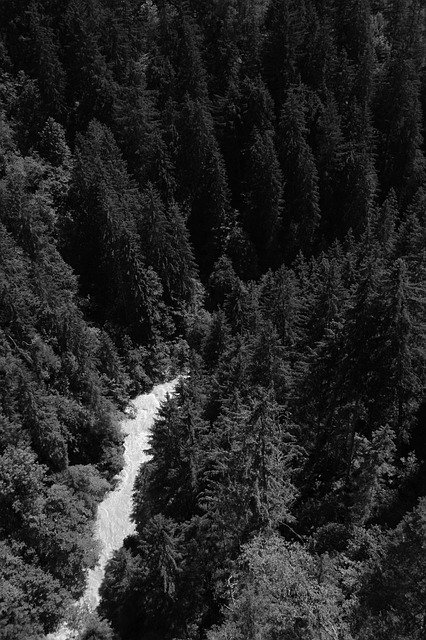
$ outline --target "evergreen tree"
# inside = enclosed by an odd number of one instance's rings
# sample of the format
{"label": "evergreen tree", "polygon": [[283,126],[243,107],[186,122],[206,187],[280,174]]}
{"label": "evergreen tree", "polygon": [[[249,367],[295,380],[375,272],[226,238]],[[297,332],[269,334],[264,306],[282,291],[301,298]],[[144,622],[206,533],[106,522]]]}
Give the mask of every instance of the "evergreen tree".
{"label": "evergreen tree", "polygon": [[384,202],[380,209],[376,224],[377,234],[385,252],[389,257],[393,255],[395,249],[396,233],[396,226],[399,215],[397,199],[394,191],[392,190]]}
{"label": "evergreen tree", "polygon": [[283,346],[286,350],[288,355],[294,358],[296,351],[296,345],[300,338],[301,324],[301,309],[300,290],[298,282],[293,271],[289,270],[283,266],[273,275],[270,273],[266,274],[261,284],[261,299],[262,314],[271,321],[278,334]]}
{"label": "evergreen tree", "polygon": [[[395,530],[385,536],[383,551],[363,576],[359,597],[359,603],[354,629],[361,637],[370,638],[379,636],[393,638],[404,637],[421,637],[424,631],[424,613],[422,605],[425,589],[423,570],[425,559],[424,550],[421,540],[424,533],[425,511],[424,501],[420,500],[417,506],[407,514]],[[408,599],[410,607],[404,606]]]}
{"label": "evergreen tree", "polygon": [[371,151],[374,139],[368,107],[364,107],[355,100],[351,105],[350,126],[347,133],[348,142],[345,147],[343,172],[341,177],[344,194],[342,205],[344,210],[341,233],[342,237],[350,228],[359,235],[366,227],[368,217],[373,206],[378,184],[373,155]]}
{"label": "evergreen tree", "polygon": [[299,249],[303,248],[308,251],[314,239],[314,235],[320,219],[318,183],[318,175],[313,154],[307,139],[307,131],[305,116],[305,101],[303,88],[293,88],[288,92],[288,96],[281,113],[278,132],[278,152],[281,164],[285,184],[284,195],[283,245],[287,248],[286,254],[294,258]]}
{"label": "evergreen tree", "polygon": [[243,202],[242,211],[242,220],[250,238],[257,250],[259,264],[264,268],[273,265],[276,261],[278,237],[281,220],[283,181],[275,149],[273,138],[269,130],[262,134],[255,127],[249,145],[244,155],[245,174],[242,198]]}
{"label": "evergreen tree", "polygon": [[177,203],[172,202],[167,211],[153,186],[149,185],[143,195],[141,217],[137,224],[146,259],[160,277],[168,303],[173,303],[177,305],[190,301],[196,276],[196,269],[184,217]]}
{"label": "evergreen tree", "polygon": [[420,284],[424,278],[424,259],[425,221],[424,217],[425,193],[421,188],[414,197],[410,206],[405,211],[398,230],[396,240],[396,256],[404,258],[405,262],[410,265],[410,271],[412,275],[412,280]]}
{"label": "evergreen tree", "polygon": [[[106,609],[114,629],[124,638],[133,638],[135,629],[164,633],[169,628],[174,626],[173,619],[175,613],[174,592],[179,570],[178,564],[180,559],[179,548],[179,539],[176,532],[176,524],[171,520],[159,515],[152,518],[141,533],[135,549],[135,541],[130,538],[126,539],[128,547],[117,552],[109,562],[109,575],[114,581],[106,580],[102,587],[102,601],[101,612]],[[160,608],[162,612],[161,620],[156,616]]]}
{"label": "evergreen tree", "polygon": [[201,37],[198,26],[184,4],[180,7],[177,25],[178,46],[177,57],[177,71],[176,88],[179,96],[182,98],[187,95],[191,100],[196,101],[207,107],[209,106],[209,99],[206,72],[202,58],[200,49],[201,45]]}
{"label": "evergreen tree", "polygon": [[74,238],[67,251],[79,272],[87,279],[82,280],[83,291],[93,297],[95,304],[93,311],[105,319],[105,301],[115,302],[107,305],[111,320],[128,327],[139,338],[149,338],[154,336],[158,330],[160,318],[161,285],[155,272],[145,264],[139,245],[135,219],[140,205],[140,196],[131,182],[111,132],[94,121],[89,127],[86,138],[80,140],[80,150],[77,158],[71,195],[73,214]]}
{"label": "evergreen tree", "polygon": [[419,52],[420,40],[420,22],[421,10],[417,2],[411,3],[405,0],[393,4],[391,8],[392,13],[389,22],[391,41],[391,49],[380,79],[381,85],[375,103],[375,124],[379,134],[379,175],[384,195],[391,188],[395,189],[399,202],[405,204],[424,180],[424,160],[420,151],[422,143],[421,124]]}
{"label": "evergreen tree", "polygon": [[384,315],[387,340],[387,346],[389,350],[387,368],[388,383],[390,387],[390,396],[392,400],[392,423],[399,437],[404,438],[409,432],[411,425],[410,418],[414,413],[412,405],[419,403],[421,395],[421,372],[424,366],[423,359],[419,348],[424,330],[419,322],[418,289],[408,281],[406,265],[400,258],[395,264],[389,275],[384,287],[385,292],[386,308]]}
{"label": "evergreen tree", "polygon": [[270,91],[275,103],[277,114],[281,112],[289,90],[291,86],[298,83],[300,79],[299,63],[302,56],[305,43],[307,24],[307,16],[306,3],[292,0],[274,0],[269,3],[265,20],[265,24],[267,35],[264,54],[264,71]]}
{"label": "evergreen tree", "polygon": [[36,2],[31,2],[29,8],[28,16],[29,20],[29,38],[31,43],[29,52],[34,66],[32,72],[37,76],[43,100],[53,116],[61,117],[64,109],[65,73],[59,55],[58,34],[53,30],[49,17]]}
{"label": "evergreen tree", "polygon": [[[199,487],[198,452],[200,435],[205,428],[200,412],[200,407],[194,402],[198,399],[199,389],[193,389],[186,383],[181,383],[177,397],[169,400],[162,409],[151,436],[150,449],[155,458],[154,464],[149,464],[140,479],[145,489],[139,493],[141,502],[136,501],[134,516],[138,527],[143,527],[146,521],[147,515],[160,513],[178,521],[188,520],[195,512]],[[196,394],[195,398],[191,397],[194,390]]]}
{"label": "evergreen tree", "polygon": [[101,39],[105,26],[106,13],[101,3],[96,0],[71,0],[67,5],[61,17],[59,27],[59,35],[62,45],[64,65],[67,70],[67,100],[70,110],[70,128],[72,133],[85,131],[90,121],[95,118],[110,125],[115,92],[112,75],[102,50]]}
{"label": "evergreen tree", "polygon": [[344,139],[338,107],[333,94],[327,93],[325,101],[321,107],[317,125],[316,158],[318,168],[320,204],[322,217],[322,227],[326,236],[336,235],[341,225],[341,220],[344,194],[341,193],[340,186],[342,182],[342,168],[344,161]]}
{"label": "evergreen tree", "polygon": [[210,113],[201,102],[192,100],[187,96],[184,100],[178,123],[179,131],[179,147],[177,159],[178,175],[180,182],[179,199],[190,204],[190,211],[188,225],[201,275],[205,277],[211,269],[220,252],[222,229],[227,224],[228,206],[228,190],[225,170],[222,157],[214,134],[213,123]]}
{"label": "evergreen tree", "polygon": [[127,72],[125,81],[116,92],[113,114],[114,128],[117,140],[127,162],[129,171],[139,184],[144,186],[147,180],[161,180],[161,157],[166,155],[159,127],[158,116],[152,91],[148,90],[146,84],[146,73],[143,62],[134,62]]}

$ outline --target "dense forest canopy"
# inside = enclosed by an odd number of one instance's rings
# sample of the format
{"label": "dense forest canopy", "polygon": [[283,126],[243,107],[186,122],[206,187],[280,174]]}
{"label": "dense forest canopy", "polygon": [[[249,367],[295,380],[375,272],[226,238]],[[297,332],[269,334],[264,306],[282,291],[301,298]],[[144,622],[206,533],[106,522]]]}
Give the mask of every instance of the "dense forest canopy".
{"label": "dense forest canopy", "polygon": [[426,170],[424,136],[426,117],[425,7],[417,0],[1,0],[0,17],[0,639],[39,640],[60,623],[70,602],[83,593],[85,572],[97,559],[91,531],[97,506],[122,466],[122,440],[117,421],[129,398],[172,372],[189,372],[162,408],[151,437],[152,459],[140,471],[134,492],[135,532],[109,562],[98,617],[90,622],[81,640],[258,640],[424,640],[426,636],[426,533],[425,274]]}

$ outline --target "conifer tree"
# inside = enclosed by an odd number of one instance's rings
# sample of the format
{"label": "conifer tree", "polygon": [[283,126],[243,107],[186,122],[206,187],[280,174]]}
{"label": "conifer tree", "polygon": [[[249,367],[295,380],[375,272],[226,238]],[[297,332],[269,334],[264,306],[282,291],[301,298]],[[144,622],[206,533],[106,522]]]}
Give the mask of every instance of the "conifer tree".
{"label": "conifer tree", "polygon": [[[384,330],[387,339],[386,343],[388,352],[385,364],[389,389],[389,405],[391,423],[400,439],[408,434],[411,427],[410,418],[413,414],[413,405],[417,407],[420,400],[421,390],[421,374],[424,364],[424,359],[419,348],[420,342],[425,337],[419,314],[418,289],[409,282],[405,262],[399,258],[388,275],[388,279],[384,286],[385,295]],[[383,391],[388,387],[382,383]]]}
{"label": "conifer tree", "polygon": [[292,88],[283,107],[278,128],[278,152],[282,168],[285,185],[284,194],[283,245],[287,248],[286,255],[293,257],[303,246],[306,251],[313,244],[315,232],[320,220],[318,182],[318,175],[313,154],[307,139],[307,132],[305,113],[305,101],[303,88]]}
{"label": "conifer tree", "polygon": [[[138,527],[142,528],[150,514],[161,513],[179,522],[189,520],[196,512],[200,478],[199,473],[198,453],[200,449],[200,439],[205,427],[201,414],[201,407],[195,403],[199,398],[199,390],[190,384],[181,382],[177,398],[171,398],[162,408],[151,437],[150,448],[155,458],[154,463],[147,466],[146,477],[142,476],[140,480],[146,484],[140,495],[141,502],[136,500],[134,516]],[[194,391],[196,396],[192,398]]]}
{"label": "conifer tree", "polygon": [[244,289],[243,284],[236,274],[230,259],[226,256],[222,256],[215,265],[209,280],[210,300],[211,304],[216,307],[222,305],[229,321],[238,324],[242,319],[241,317],[242,313],[241,304],[244,293]]}
{"label": "conifer tree", "polygon": [[361,234],[365,228],[375,200],[378,183],[372,150],[374,146],[374,135],[372,129],[369,108],[357,100],[353,100],[348,108],[350,125],[346,127],[347,142],[345,147],[343,171],[341,177],[342,182],[343,200],[342,204],[343,210],[340,235],[344,236],[351,227],[355,234]]}
{"label": "conifer tree", "polygon": [[[127,540],[128,548],[117,551],[109,563],[109,577],[102,586],[102,597],[101,614],[106,611],[113,627],[123,638],[131,638],[135,628],[148,631],[155,629],[159,633],[165,633],[174,626],[173,620],[177,613],[175,609],[174,594],[179,571],[179,540],[176,530],[176,523],[160,514],[150,520],[141,532],[137,542],[131,538]],[[162,612],[161,619],[156,615],[160,607]]]}
{"label": "conifer tree", "polygon": [[64,64],[67,69],[68,91],[67,99],[70,103],[71,119],[70,126],[72,133],[85,131],[90,121],[94,118],[110,125],[115,89],[111,71],[108,67],[106,59],[102,50],[101,37],[105,27],[105,11],[101,3],[96,0],[70,0],[60,20],[59,31],[63,52]]}
{"label": "conifer tree", "polygon": [[405,210],[398,229],[396,240],[396,255],[403,258],[406,263],[410,266],[410,271],[413,282],[421,283],[424,278],[424,262],[425,260],[424,249],[426,229],[425,218],[425,202],[426,198],[424,188],[418,190],[409,207]]}
{"label": "conifer tree", "polygon": [[209,333],[204,344],[204,358],[208,366],[212,368],[216,367],[227,346],[230,339],[230,328],[223,309],[219,309],[213,316],[212,322]]}
{"label": "conifer tree", "polygon": [[59,48],[58,35],[52,27],[49,15],[40,8],[37,2],[31,2],[28,13],[29,23],[30,49],[29,53],[33,60],[35,67],[34,71],[37,76],[43,99],[48,107],[50,114],[59,118],[63,115],[65,98],[65,73],[59,55]]}
{"label": "conifer tree", "polygon": [[222,395],[223,410],[206,436],[205,443],[206,455],[203,467],[203,491],[200,497],[200,505],[207,515],[212,527],[211,540],[222,561],[228,563],[230,555],[234,553],[243,537],[253,526],[253,512],[251,508],[252,482],[249,481],[251,456],[249,448],[244,445],[244,434],[247,429],[250,411],[237,390],[233,388],[224,400]]}
{"label": "conifer tree", "polygon": [[390,6],[391,16],[389,23],[391,49],[380,79],[380,90],[375,101],[375,124],[379,134],[379,150],[378,165],[382,191],[385,195],[390,188],[394,188],[400,203],[406,204],[417,189],[424,182],[425,172],[424,159],[420,151],[422,144],[422,129],[421,120],[419,50],[421,39],[420,29],[421,11],[419,3],[406,0],[397,1]]}
{"label": "conifer tree", "polygon": [[142,197],[140,218],[138,222],[138,230],[146,259],[160,277],[168,303],[172,303],[177,305],[190,302],[196,275],[195,264],[183,215],[177,203],[171,203],[167,211],[153,185],[148,185]]}
{"label": "conifer tree", "polygon": [[327,90],[333,90],[334,83],[342,80],[335,75],[340,75],[338,69],[338,56],[334,23],[334,16],[331,2],[307,3],[308,17],[308,28],[306,42],[306,52],[304,56],[302,71],[302,81],[317,91],[321,97],[323,92]]}
{"label": "conifer tree", "polygon": [[[140,202],[138,194],[126,173],[126,169],[111,132],[97,122],[91,122],[85,139],[81,139],[71,196],[74,224],[74,243],[68,246],[68,251],[73,262],[84,277],[82,284],[86,293],[92,296],[103,319],[108,312],[112,320],[126,326],[140,338],[151,338],[159,331],[161,286],[155,271],[145,265],[139,245],[135,219]],[[107,299],[115,301],[108,311],[101,307]]]}
{"label": "conifer tree", "polygon": [[177,25],[178,42],[177,61],[177,76],[176,89],[180,97],[189,96],[191,100],[198,101],[208,108],[209,99],[206,72],[200,50],[201,40],[198,26],[193,18],[183,3],[179,10],[179,15]]}
{"label": "conifer tree", "polygon": [[215,136],[211,114],[200,101],[194,101],[186,96],[179,117],[179,147],[176,161],[180,183],[178,198],[190,204],[190,214],[188,220],[188,225],[201,275],[206,277],[220,253],[220,243],[223,236],[222,228],[226,228],[229,207],[227,182],[224,164]]}
{"label": "conifer tree", "polygon": [[147,180],[156,181],[161,179],[161,158],[167,155],[159,127],[158,116],[152,92],[147,89],[146,82],[146,72],[142,60],[131,64],[130,61],[125,81],[120,86],[116,93],[113,111],[113,127],[116,132],[116,137],[126,159],[129,171],[141,186],[145,186]]}
{"label": "conifer tree", "polygon": [[[424,499],[420,499],[418,503],[403,519],[395,529],[387,534],[382,541],[382,553],[372,561],[370,566],[364,574],[359,595],[359,603],[354,620],[354,628],[357,633],[370,639],[381,633],[392,639],[404,636],[421,638],[424,632],[424,614],[423,605],[425,589],[424,576],[425,552],[421,542],[424,535],[425,523],[425,506]],[[404,606],[408,599],[410,607]]]}
{"label": "conifer tree", "polygon": [[[359,81],[364,85],[364,92],[358,93],[357,98],[367,97],[371,89],[373,68],[373,58],[371,24],[371,17],[370,0],[357,0],[354,2],[348,2],[344,0],[341,2],[336,2],[334,16],[335,21],[337,46],[341,49],[345,50],[349,59],[357,66],[357,75],[362,71],[363,78],[359,77]],[[358,89],[362,88],[358,84]]]}
{"label": "conifer tree", "polygon": [[242,221],[253,244],[256,247],[259,263],[263,269],[274,264],[277,260],[279,231],[281,224],[283,181],[272,135],[267,129],[263,134],[255,127],[251,139],[244,155],[245,175],[243,184],[242,205]]}
{"label": "conifer tree", "polygon": [[[230,81],[230,85],[227,93],[218,103],[219,113],[217,127],[219,134],[219,141],[223,150],[227,173],[232,193],[232,201],[237,210],[243,210],[246,205],[246,194],[251,188],[250,183],[257,180],[252,159],[252,152],[257,139],[259,145],[264,147],[270,162],[270,170],[267,166],[262,170],[267,172],[265,179],[269,183],[270,197],[274,198],[277,187],[273,185],[277,178],[274,124],[274,115],[272,99],[260,75],[254,77],[244,76],[241,68]],[[271,185],[271,179],[275,174],[275,178]]]}
{"label": "conifer tree", "polygon": [[266,274],[261,284],[261,296],[260,301],[263,315],[273,322],[273,324],[284,347],[289,353],[293,353],[300,336],[301,310],[300,287],[297,279],[293,271],[282,266],[274,275],[270,273]]}
{"label": "conifer tree", "polygon": [[279,416],[279,408],[273,400],[273,392],[267,391],[264,396],[260,396],[255,402],[246,429],[245,446],[252,448],[251,477],[252,484],[251,507],[256,527],[260,525],[267,528],[292,522],[291,507],[296,495],[295,487],[292,485],[290,468],[295,452],[292,448],[292,439],[291,434],[285,432],[285,425],[282,424],[284,416]]}
{"label": "conifer tree", "polygon": [[343,206],[343,195],[341,191],[342,169],[344,154],[344,138],[342,130],[341,119],[333,93],[327,92],[324,103],[321,107],[316,129],[316,158],[318,169],[322,228],[327,235],[336,236],[339,229]]}
{"label": "conifer tree", "polygon": [[376,221],[376,232],[385,252],[389,257],[394,254],[396,238],[396,227],[399,216],[398,204],[396,195],[393,189],[392,189],[380,209]]}
{"label": "conifer tree", "polygon": [[298,83],[300,79],[299,63],[305,42],[306,34],[306,5],[305,1],[285,0],[272,0],[268,6],[265,21],[267,36],[264,53],[264,72],[267,79],[267,83],[274,101],[277,115],[282,111],[289,87]]}

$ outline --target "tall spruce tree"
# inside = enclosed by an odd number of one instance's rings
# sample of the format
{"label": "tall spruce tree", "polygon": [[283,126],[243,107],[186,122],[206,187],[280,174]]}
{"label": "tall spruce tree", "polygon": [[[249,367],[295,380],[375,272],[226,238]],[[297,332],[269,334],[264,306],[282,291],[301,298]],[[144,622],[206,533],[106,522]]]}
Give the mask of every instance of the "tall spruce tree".
{"label": "tall spruce tree", "polygon": [[284,195],[284,202],[285,212],[283,217],[282,240],[286,256],[293,258],[302,247],[306,252],[311,247],[315,237],[315,232],[320,220],[318,181],[318,175],[315,160],[307,138],[308,132],[305,115],[305,92],[303,87],[293,87],[289,91],[281,113],[278,128],[278,152],[285,184]]}
{"label": "tall spruce tree", "polygon": [[124,327],[140,339],[153,338],[159,330],[161,309],[161,284],[155,271],[147,266],[140,248],[136,225],[136,218],[140,204],[140,196],[128,176],[125,165],[110,131],[96,122],[91,122],[85,138],[80,138],[80,148],[78,152],[70,198],[73,218],[73,236],[67,249],[71,261],[82,276],[83,292],[92,299],[92,311],[97,318],[104,322],[108,319]]}
{"label": "tall spruce tree", "polygon": [[178,306],[191,301],[196,275],[196,269],[188,232],[185,225],[185,219],[178,205],[174,202],[166,209],[158,193],[152,185],[148,185],[142,196],[140,216],[137,223],[141,243],[146,259],[160,277],[168,303]]}
{"label": "tall spruce tree", "polygon": [[264,73],[272,96],[274,100],[277,114],[281,113],[289,88],[294,84],[298,84],[300,77],[299,61],[303,53],[307,30],[306,18],[307,14],[305,1],[285,0],[273,0],[269,3],[265,19],[265,24],[267,36],[264,49]]}
{"label": "tall spruce tree", "polygon": [[244,154],[245,175],[243,184],[242,205],[242,221],[253,244],[256,248],[259,263],[262,269],[272,266],[279,261],[278,252],[279,232],[281,225],[283,185],[283,180],[275,148],[273,136],[270,131],[260,132],[255,128]]}
{"label": "tall spruce tree", "polygon": [[390,188],[395,189],[399,202],[406,205],[412,195],[423,184],[425,176],[424,159],[421,152],[422,136],[420,93],[420,81],[421,21],[422,11],[419,3],[404,0],[393,3],[389,8],[388,21],[388,35],[390,42],[390,51],[380,77],[380,88],[375,101],[375,124],[379,134],[379,147],[378,166],[382,192],[386,195]]}

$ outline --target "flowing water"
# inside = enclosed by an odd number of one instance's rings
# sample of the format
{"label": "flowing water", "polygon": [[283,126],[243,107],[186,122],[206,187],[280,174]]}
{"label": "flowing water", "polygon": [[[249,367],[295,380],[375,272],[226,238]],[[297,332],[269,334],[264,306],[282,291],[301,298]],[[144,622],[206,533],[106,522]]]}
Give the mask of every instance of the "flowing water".
{"label": "flowing water", "polygon": [[[165,399],[166,395],[174,392],[178,380],[155,386],[151,392],[137,397],[133,402],[135,417],[130,417],[122,421],[122,430],[125,435],[124,467],[119,477],[115,490],[108,494],[98,508],[94,537],[99,541],[101,550],[97,566],[88,573],[85,593],[81,599],[76,605],[77,609],[93,611],[99,603],[99,590],[104,574],[106,564],[111,557],[114,551],[120,548],[125,538],[134,532],[134,524],[130,519],[132,508],[132,494],[134,482],[140,465],[148,459],[146,452],[150,431],[156,416],[161,401]],[[46,640],[70,640],[78,634],[65,625],[55,633],[47,635]]]}

